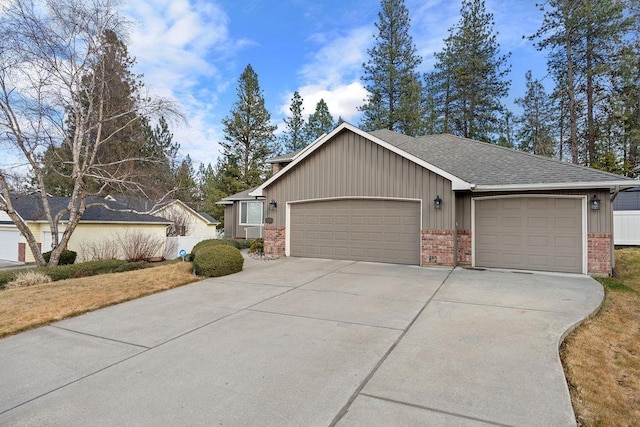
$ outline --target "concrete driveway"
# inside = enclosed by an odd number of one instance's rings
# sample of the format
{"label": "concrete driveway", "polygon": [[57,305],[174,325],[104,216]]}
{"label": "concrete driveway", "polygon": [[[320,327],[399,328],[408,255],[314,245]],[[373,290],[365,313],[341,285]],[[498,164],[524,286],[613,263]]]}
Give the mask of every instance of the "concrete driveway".
{"label": "concrete driveway", "polygon": [[345,261],[309,259],[284,259],[263,262],[248,260],[243,273],[207,280],[108,308],[0,340],[0,425],[368,425],[575,425],[569,396],[557,350],[563,333],[594,311],[602,301],[603,291],[597,282],[584,276],[439,269]]}

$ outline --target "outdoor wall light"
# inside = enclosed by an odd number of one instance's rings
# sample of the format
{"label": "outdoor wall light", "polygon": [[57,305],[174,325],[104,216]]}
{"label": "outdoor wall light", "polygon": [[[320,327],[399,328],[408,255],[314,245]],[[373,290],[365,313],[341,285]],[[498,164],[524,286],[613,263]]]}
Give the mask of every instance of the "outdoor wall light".
{"label": "outdoor wall light", "polygon": [[600,204],[601,200],[594,194],[590,200],[590,209],[593,210],[600,210]]}
{"label": "outdoor wall light", "polygon": [[434,205],[434,209],[441,209],[442,205],[442,200],[438,194],[434,200],[433,199]]}
{"label": "outdoor wall light", "polygon": [[272,199],[270,203],[269,204],[269,209],[272,210],[276,210],[277,206],[277,202],[276,201]]}

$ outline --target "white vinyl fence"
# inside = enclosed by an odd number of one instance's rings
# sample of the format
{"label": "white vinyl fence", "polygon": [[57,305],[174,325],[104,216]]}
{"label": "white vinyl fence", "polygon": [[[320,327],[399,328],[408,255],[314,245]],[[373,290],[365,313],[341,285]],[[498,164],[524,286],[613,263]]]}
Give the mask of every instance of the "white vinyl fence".
{"label": "white vinyl fence", "polygon": [[614,245],[640,245],[640,211],[613,211]]}
{"label": "white vinyl fence", "polygon": [[198,243],[203,240],[214,238],[220,238],[220,235],[212,237],[206,237],[184,236],[167,237],[166,241],[164,257],[167,259],[173,259],[179,257],[179,252],[184,249],[188,253],[190,253],[192,248]]}

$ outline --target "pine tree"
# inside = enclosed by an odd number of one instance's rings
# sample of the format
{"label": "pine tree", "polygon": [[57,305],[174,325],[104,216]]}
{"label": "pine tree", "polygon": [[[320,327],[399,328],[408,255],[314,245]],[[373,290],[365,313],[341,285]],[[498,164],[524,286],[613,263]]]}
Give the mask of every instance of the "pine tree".
{"label": "pine tree", "polygon": [[193,162],[188,154],[182,161],[175,175],[176,189],[174,194],[174,198],[179,199],[185,203],[190,204],[194,202],[197,189],[195,179],[195,172],[193,166]]}
{"label": "pine tree", "polygon": [[561,97],[563,110],[561,116],[567,122],[568,132],[568,143],[573,163],[592,164],[598,156],[598,141],[601,137],[600,133],[605,106],[603,93],[607,91],[607,81],[611,72],[617,68],[616,60],[619,56],[620,48],[623,39],[628,32],[631,21],[625,16],[624,3],[616,0],[579,0],[551,0],[542,5],[541,9],[545,12],[541,28],[529,39],[536,40],[537,49],[548,51],[548,68],[557,85],[556,93]]}
{"label": "pine tree", "polygon": [[369,60],[363,65],[364,71],[362,79],[369,94],[364,105],[359,108],[363,113],[362,128],[369,131],[384,128],[414,136],[422,132],[424,128],[422,121],[423,116],[421,108],[422,83],[416,70],[421,61],[409,32],[410,24],[409,13],[403,0],[381,0],[381,10],[378,14],[379,21],[375,25],[378,31],[374,46],[368,50]]}
{"label": "pine tree", "polygon": [[516,99],[515,103],[523,109],[523,114],[518,118],[519,128],[516,136],[519,142],[519,149],[528,152],[549,157],[553,156],[554,152],[554,143],[552,135],[552,105],[551,100],[541,82],[533,79],[531,70],[525,74],[526,86],[526,92],[524,97]]}
{"label": "pine tree", "polygon": [[238,86],[236,90],[238,99],[234,104],[229,116],[223,119],[225,142],[221,142],[225,159],[224,167],[238,168],[240,172],[240,181],[244,189],[259,185],[264,179],[268,171],[265,165],[265,161],[272,153],[272,148],[268,145],[275,140],[274,133],[276,126],[270,125],[270,115],[265,106],[265,101],[259,85],[258,77],[252,66],[248,64],[238,80]]}
{"label": "pine tree", "polygon": [[484,0],[462,0],[461,18],[458,24],[449,30],[449,36],[445,39],[443,51],[436,54],[436,71],[432,77],[436,81],[432,84],[437,90],[437,96],[442,122],[441,127],[443,132],[450,133],[465,137],[490,142],[492,136],[497,130],[500,115],[503,110],[502,100],[508,93],[510,82],[506,79],[510,69],[507,63],[509,55],[501,55],[494,28],[493,14],[486,12]]}
{"label": "pine tree", "polygon": [[314,113],[309,116],[305,129],[306,140],[310,143],[322,135],[330,132],[334,129],[335,125],[333,118],[324,99],[320,99],[316,106]]}
{"label": "pine tree", "polygon": [[286,127],[283,133],[282,140],[282,144],[285,152],[287,153],[297,151],[305,147],[309,141],[306,140],[304,135],[305,121],[302,115],[303,109],[303,100],[299,93],[296,90],[293,95],[289,109],[291,113],[290,117],[284,119]]}

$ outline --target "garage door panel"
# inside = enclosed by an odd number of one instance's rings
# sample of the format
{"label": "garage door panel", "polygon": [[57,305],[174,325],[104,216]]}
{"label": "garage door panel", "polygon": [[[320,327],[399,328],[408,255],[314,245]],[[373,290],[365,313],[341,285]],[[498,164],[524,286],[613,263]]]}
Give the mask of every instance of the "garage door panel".
{"label": "garage door panel", "polygon": [[[504,199],[476,200],[475,237],[475,262],[476,266],[581,273],[583,252],[582,219],[582,200],[578,198],[550,198],[514,197]],[[519,211],[522,227],[513,227],[514,212]]]}
{"label": "garage door panel", "polygon": [[10,261],[18,261],[18,245],[20,241],[21,233],[16,229],[4,228],[0,228],[0,259]]}
{"label": "garage door panel", "polygon": [[[392,200],[342,199],[330,201],[307,202],[291,205],[291,229],[290,252],[292,256],[305,256],[412,264],[419,264],[420,232],[420,203]],[[319,219],[314,225],[299,217],[315,216]],[[319,246],[330,248],[326,250],[312,252],[307,248]],[[316,231],[316,237],[311,237],[310,230]],[[330,231],[322,228],[331,227]],[[300,229],[306,230],[301,234]]]}

